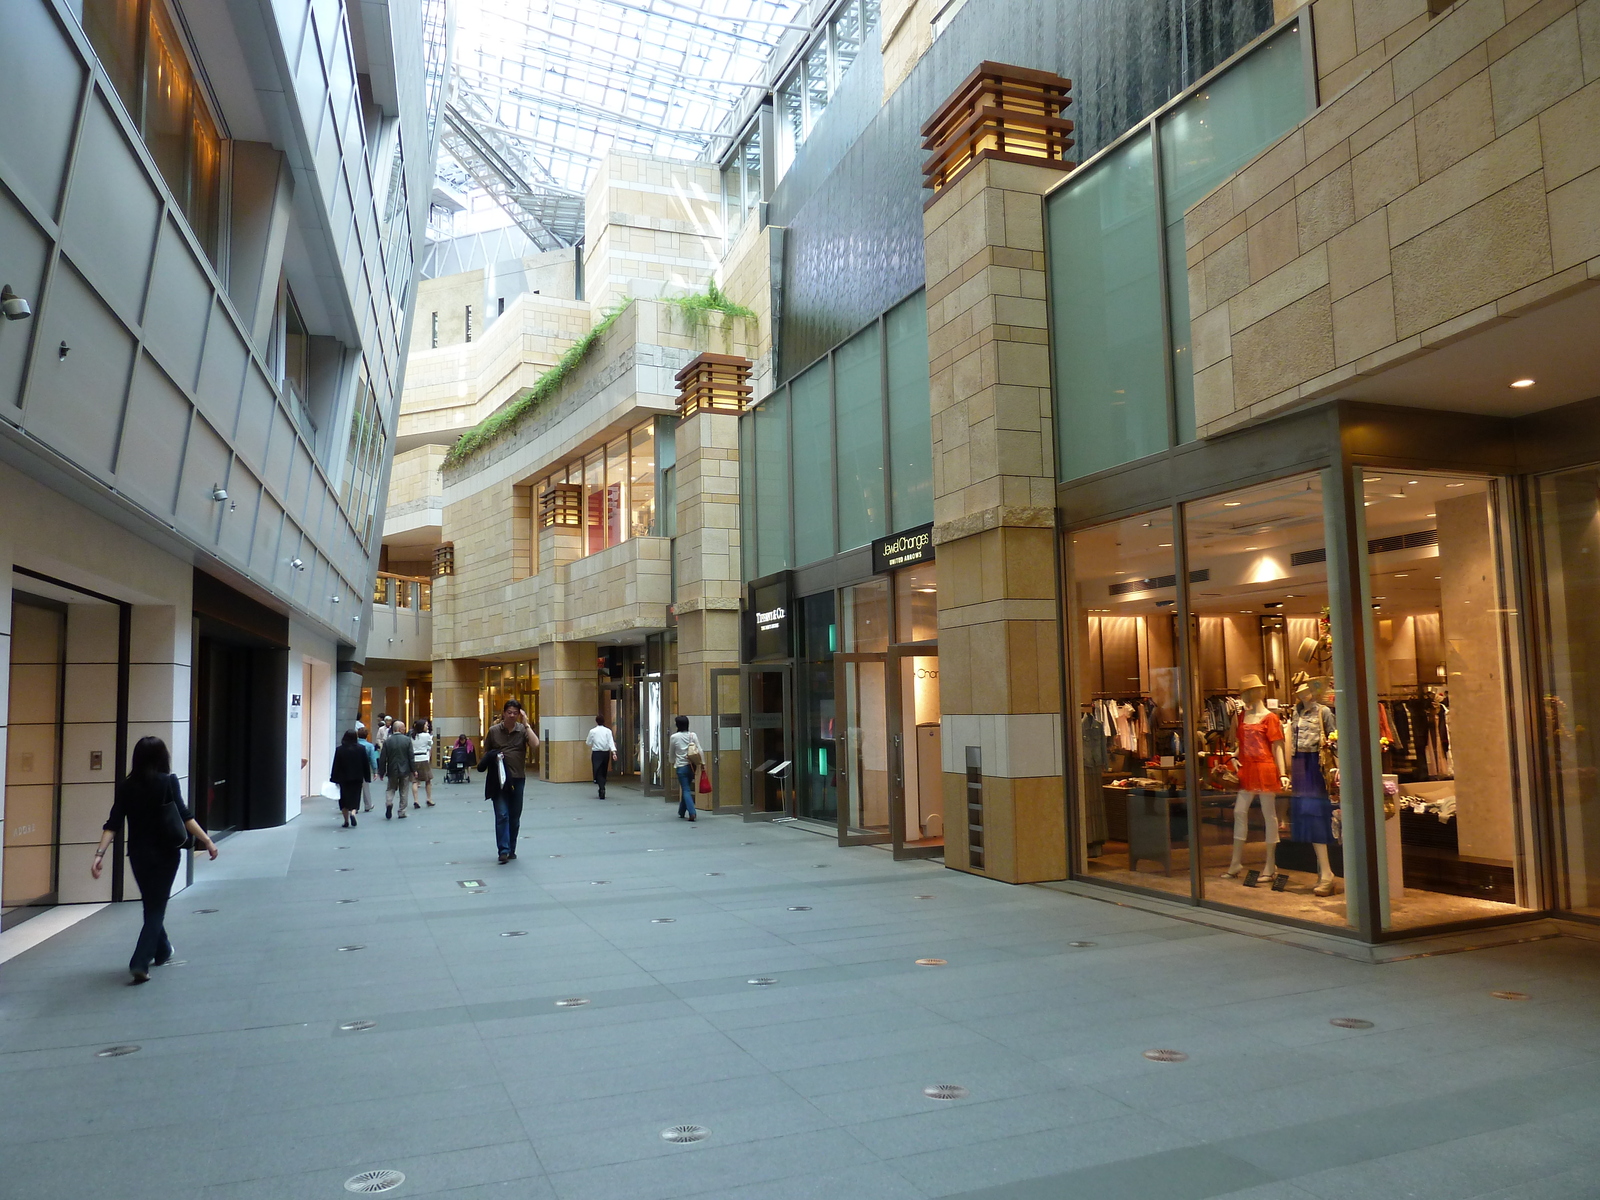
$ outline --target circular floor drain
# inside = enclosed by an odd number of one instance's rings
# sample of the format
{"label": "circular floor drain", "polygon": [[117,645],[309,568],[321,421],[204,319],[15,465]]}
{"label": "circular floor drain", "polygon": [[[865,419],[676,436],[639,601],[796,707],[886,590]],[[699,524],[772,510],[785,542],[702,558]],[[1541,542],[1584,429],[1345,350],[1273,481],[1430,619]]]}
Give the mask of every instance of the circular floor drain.
{"label": "circular floor drain", "polygon": [[523,930],[503,931],[499,936],[506,938],[527,936],[528,931]]}
{"label": "circular floor drain", "polygon": [[561,999],[555,1002],[556,1007],[571,1008],[585,1006],[591,1002],[586,998],[573,997]]}
{"label": "circular floor drain", "polygon": [[670,1143],[681,1144],[698,1142],[706,1139],[709,1135],[709,1130],[704,1127],[693,1125],[677,1125],[662,1131],[661,1136],[663,1140]]}
{"label": "circular floor drain", "polygon": [[1343,1017],[1330,1019],[1329,1024],[1335,1027],[1347,1029],[1369,1029],[1374,1028],[1374,1021],[1358,1018]]}
{"label": "circular floor drain", "polygon": [[389,1191],[403,1183],[406,1177],[402,1172],[391,1169],[378,1169],[360,1173],[345,1181],[344,1186],[347,1191],[359,1193],[377,1193]]}
{"label": "circular floor drain", "polygon": [[353,868],[337,868],[335,873],[343,873],[350,872],[354,870]]}
{"label": "circular floor drain", "polygon": [[916,965],[932,966],[943,965],[947,965],[947,960],[939,958],[923,958],[916,960]]}
{"label": "circular floor drain", "polygon": [[218,912],[220,910],[213,908],[201,908],[203,909],[193,910],[194,914],[198,915],[211,914]]}
{"label": "circular floor drain", "polygon": [[95,1056],[107,1058],[123,1056],[137,1052],[142,1048],[138,1045],[120,1045],[106,1048],[95,1052]]}
{"label": "circular floor drain", "polygon": [[1082,948],[1095,947],[1097,943],[1090,941],[1072,941],[1067,944],[1075,948]]}
{"label": "circular floor drain", "polygon": [[1143,1057],[1151,1061],[1160,1062],[1180,1062],[1187,1061],[1188,1057],[1184,1052],[1171,1049],[1153,1049],[1143,1052]]}
{"label": "circular floor drain", "polygon": [[714,877],[721,876],[725,873],[721,872],[708,872],[704,874],[708,877]]}
{"label": "circular floor drain", "polygon": [[935,897],[931,894],[920,894],[912,897],[917,900],[929,900]]}
{"label": "circular floor drain", "polygon": [[812,911],[812,906],[789,906],[787,911],[795,912]]}
{"label": "circular floor drain", "polygon": [[349,904],[353,904],[359,902],[357,899],[341,899],[335,902],[342,905]]}
{"label": "circular floor drain", "polygon": [[448,860],[442,865],[460,865],[460,860]]}
{"label": "circular floor drain", "polygon": [[553,859],[558,859],[564,857],[563,855],[559,854],[552,854],[547,856],[548,858]]}
{"label": "circular floor drain", "polygon": [[1520,1001],[1528,1000],[1530,997],[1528,993],[1517,991],[1498,990],[1490,992],[1491,997],[1503,1000]]}
{"label": "circular floor drain", "polygon": [[609,884],[612,881],[606,880],[596,880],[590,882],[592,886],[596,886]]}
{"label": "circular floor drain", "polygon": [[738,844],[741,846],[749,846],[755,844],[752,842],[742,842]]}
{"label": "circular floor drain", "polygon": [[351,952],[364,950],[366,945],[358,944],[349,945],[341,946],[337,948],[339,952]]}
{"label": "circular floor drain", "polygon": [[339,1029],[347,1032],[362,1031],[374,1028],[377,1023],[372,1020],[357,1020],[340,1024]]}
{"label": "circular floor drain", "polygon": [[829,866],[829,864],[814,864],[814,868],[825,868]]}
{"label": "circular floor drain", "polygon": [[929,1098],[948,1101],[963,1099],[969,1095],[968,1089],[959,1085],[949,1084],[930,1085],[923,1089],[923,1094]]}
{"label": "circular floor drain", "polygon": [[747,984],[759,986],[767,986],[774,985],[778,982],[776,978],[770,977],[755,977],[747,979]]}
{"label": "circular floor drain", "polygon": [[665,848],[648,848],[645,852],[663,852]]}
{"label": "circular floor drain", "polygon": [[346,850],[350,848],[349,846],[338,846],[335,848],[342,850]]}
{"label": "circular floor drain", "polygon": [[660,924],[669,923],[675,923],[676,918],[653,918],[650,923],[656,923]]}

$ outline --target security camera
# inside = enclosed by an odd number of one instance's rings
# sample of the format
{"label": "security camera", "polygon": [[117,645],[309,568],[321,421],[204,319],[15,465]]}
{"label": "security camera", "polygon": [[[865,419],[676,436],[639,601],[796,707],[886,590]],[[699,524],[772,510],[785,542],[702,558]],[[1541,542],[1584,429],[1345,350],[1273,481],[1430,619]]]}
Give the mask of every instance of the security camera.
{"label": "security camera", "polygon": [[23,320],[31,317],[32,311],[28,301],[17,295],[10,285],[5,285],[0,291],[0,311],[7,320]]}

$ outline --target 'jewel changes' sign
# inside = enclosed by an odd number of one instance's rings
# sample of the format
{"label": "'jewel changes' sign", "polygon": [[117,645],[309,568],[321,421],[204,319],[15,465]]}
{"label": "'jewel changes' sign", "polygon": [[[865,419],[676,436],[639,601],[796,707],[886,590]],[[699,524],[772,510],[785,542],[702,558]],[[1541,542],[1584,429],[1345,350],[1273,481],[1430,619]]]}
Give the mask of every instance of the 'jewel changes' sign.
{"label": "'jewel changes' sign", "polygon": [[875,540],[871,543],[872,567],[874,575],[899,568],[933,560],[935,556],[932,541],[932,522],[913,529]]}

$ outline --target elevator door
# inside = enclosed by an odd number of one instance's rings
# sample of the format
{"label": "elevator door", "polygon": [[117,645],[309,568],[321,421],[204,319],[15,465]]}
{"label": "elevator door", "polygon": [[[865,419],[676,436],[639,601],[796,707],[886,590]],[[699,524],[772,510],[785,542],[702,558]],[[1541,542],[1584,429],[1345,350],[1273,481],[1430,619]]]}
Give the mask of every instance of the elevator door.
{"label": "elevator door", "polygon": [[751,665],[741,668],[744,684],[744,724],[742,740],[744,747],[743,812],[745,820],[771,820],[794,815],[794,773],[792,736],[789,716],[792,704],[792,674],[789,664],[774,666]]}

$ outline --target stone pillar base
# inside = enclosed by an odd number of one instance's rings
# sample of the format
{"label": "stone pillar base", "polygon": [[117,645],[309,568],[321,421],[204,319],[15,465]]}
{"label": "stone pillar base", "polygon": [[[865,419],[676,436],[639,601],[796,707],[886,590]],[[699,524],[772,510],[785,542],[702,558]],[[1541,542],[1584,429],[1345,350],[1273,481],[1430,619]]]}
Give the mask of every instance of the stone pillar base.
{"label": "stone pillar base", "polygon": [[543,779],[552,782],[582,782],[592,778],[589,752],[584,740],[598,710],[598,645],[592,642],[544,643],[540,648],[540,708],[538,733],[544,741],[541,753]]}

